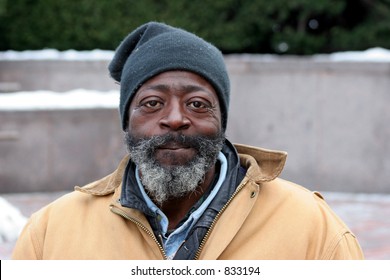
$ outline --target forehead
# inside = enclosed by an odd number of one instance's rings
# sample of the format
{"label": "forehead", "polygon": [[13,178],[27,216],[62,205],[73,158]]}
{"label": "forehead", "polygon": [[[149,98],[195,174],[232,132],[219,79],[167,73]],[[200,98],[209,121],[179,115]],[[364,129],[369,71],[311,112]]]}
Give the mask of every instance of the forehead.
{"label": "forehead", "polygon": [[195,89],[208,92],[213,95],[217,97],[216,92],[211,84],[205,79],[201,76],[197,74],[191,72],[185,71],[168,71],[157,75],[148,80],[138,89],[137,93],[141,92],[148,89],[153,89],[164,88],[176,90],[187,89],[191,90],[195,90]]}

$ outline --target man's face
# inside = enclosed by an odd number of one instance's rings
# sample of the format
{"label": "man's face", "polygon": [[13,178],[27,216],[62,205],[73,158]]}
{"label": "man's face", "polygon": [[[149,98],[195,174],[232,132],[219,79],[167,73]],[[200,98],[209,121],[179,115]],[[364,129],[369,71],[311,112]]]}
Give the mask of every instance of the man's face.
{"label": "man's face", "polygon": [[195,190],[209,168],[214,165],[219,152],[222,148],[224,137],[221,127],[221,112],[216,92],[210,84],[200,76],[189,72],[179,71],[169,71],[154,77],[141,86],[134,97],[129,108],[128,128],[126,138],[130,154],[142,173],[142,180],[146,189],[157,201],[161,203],[170,198],[182,196]]}
{"label": "man's face", "polygon": [[[128,129],[134,137],[141,138],[145,138],[153,136],[169,134],[176,135],[213,137],[221,131],[221,112],[217,95],[211,85],[201,77],[193,73],[181,71],[169,71],[161,74],[153,78],[142,85],[131,102],[129,110],[129,124]],[[196,152],[193,148],[173,143],[159,147],[156,151],[156,160],[163,165],[178,165],[183,164],[192,159]]]}

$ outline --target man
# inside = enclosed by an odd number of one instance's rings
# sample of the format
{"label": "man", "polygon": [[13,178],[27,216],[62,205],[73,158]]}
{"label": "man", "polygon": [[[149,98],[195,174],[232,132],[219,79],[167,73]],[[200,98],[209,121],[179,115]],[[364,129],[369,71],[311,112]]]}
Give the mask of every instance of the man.
{"label": "man", "polygon": [[109,67],[111,76],[120,83],[120,114],[129,154],[120,164],[115,172],[100,180],[80,188],[49,205],[33,215],[17,242],[13,255],[13,259],[362,259],[363,255],[357,240],[348,228],[332,211],[319,194],[278,178],[286,159],[285,153],[241,145],[232,145],[225,137],[230,96],[229,79],[220,50],[193,34],[161,23],[149,22],[130,33],[119,46]]}

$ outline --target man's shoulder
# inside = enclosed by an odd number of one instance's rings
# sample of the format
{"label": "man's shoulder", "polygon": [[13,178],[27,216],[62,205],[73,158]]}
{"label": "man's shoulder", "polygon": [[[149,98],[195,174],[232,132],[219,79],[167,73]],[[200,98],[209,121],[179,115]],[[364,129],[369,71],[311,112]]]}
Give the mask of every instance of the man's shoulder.
{"label": "man's shoulder", "polygon": [[278,209],[282,205],[286,209],[292,213],[300,212],[297,216],[309,218],[309,216],[315,219],[323,219],[326,215],[328,220],[329,219],[333,220],[338,226],[345,227],[343,223],[327,203],[326,196],[324,196],[319,192],[290,181],[278,178],[272,181],[262,184],[261,190],[262,200],[271,201],[274,205],[278,205]]}
{"label": "man's shoulder", "polygon": [[82,210],[84,206],[89,205],[85,208],[92,208],[93,205],[97,205],[104,200],[111,200],[114,195],[118,195],[121,184],[122,183],[123,171],[128,161],[128,157],[125,157],[114,172],[102,178],[82,186],[76,186],[72,192],[65,193],[36,212],[34,216],[41,217],[49,215],[55,215],[55,213],[63,214],[72,212],[74,208],[78,211]]}
{"label": "man's shoulder", "polygon": [[114,193],[117,188],[121,185],[125,169],[129,160],[129,156],[125,156],[122,160],[114,172],[98,180],[92,182],[83,186],[76,186],[74,190],[84,193],[91,194],[97,196],[103,196],[108,195]]}
{"label": "man's shoulder", "polygon": [[323,196],[318,191],[314,191],[309,188],[305,187],[301,185],[285,179],[281,178],[276,178],[274,181],[267,182],[262,185],[263,190],[272,192],[280,197],[286,197],[293,200],[303,200],[307,201],[307,199],[314,200],[312,201],[324,200]]}

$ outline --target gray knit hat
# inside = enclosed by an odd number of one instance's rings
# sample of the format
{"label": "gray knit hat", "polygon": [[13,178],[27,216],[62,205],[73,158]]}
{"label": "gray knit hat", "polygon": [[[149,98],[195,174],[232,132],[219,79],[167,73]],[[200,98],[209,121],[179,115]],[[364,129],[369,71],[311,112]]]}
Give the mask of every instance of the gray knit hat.
{"label": "gray knit hat", "polygon": [[111,77],[120,83],[120,104],[119,108],[122,125],[122,129],[125,130],[127,126],[128,114],[128,109],[132,99],[141,85],[151,78],[163,72],[174,70],[183,70],[195,73],[206,79],[215,89],[219,99],[222,115],[222,129],[226,130],[229,103],[230,99],[230,82],[222,54],[217,48],[197,36],[182,29],[172,27],[162,23],[150,22],[139,27],[129,34],[122,42],[117,49],[113,58],[109,65],[109,69]]}

